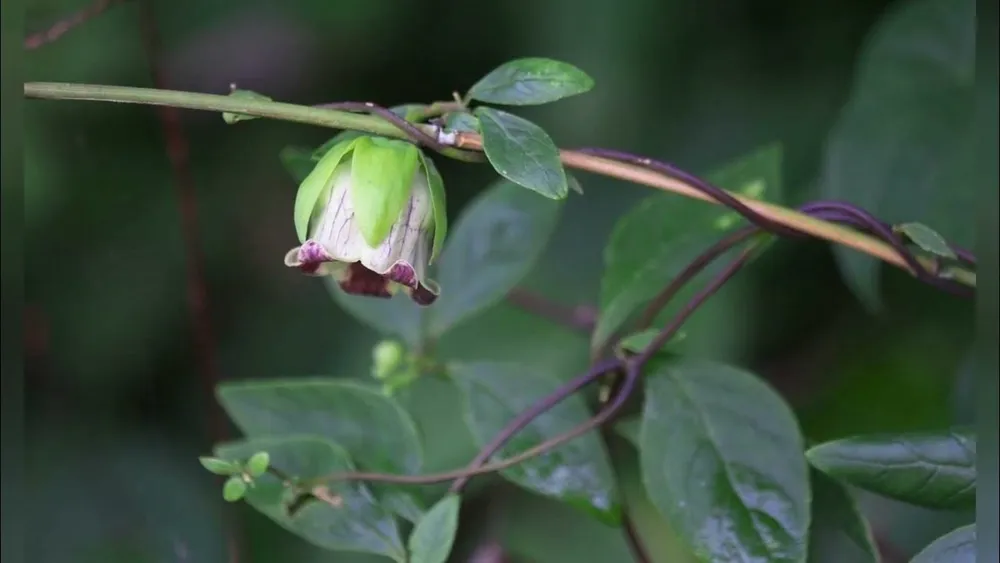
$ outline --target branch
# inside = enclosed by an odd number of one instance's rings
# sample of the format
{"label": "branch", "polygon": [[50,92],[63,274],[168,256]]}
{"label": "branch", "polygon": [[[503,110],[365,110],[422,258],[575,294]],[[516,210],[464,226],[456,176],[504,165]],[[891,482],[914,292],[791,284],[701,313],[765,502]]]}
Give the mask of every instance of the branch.
{"label": "branch", "polygon": [[46,29],[27,36],[24,41],[24,49],[33,50],[54,42],[69,31],[104,13],[116,5],[123,4],[129,0],[97,0],[89,6],[76,12],[69,16],[60,20]]}
{"label": "branch", "polygon": [[[398,126],[376,116],[262,100],[244,99],[217,95],[126,87],[77,84],[33,82],[24,84],[25,95],[30,98],[102,101],[151,105],[167,105],[180,108],[220,112],[229,112],[340,129],[349,129],[395,138],[410,139],[410,135]],[[892,245],[868,234],[794,210],[726,192],[726,196],[740,204],[760,218],[787,231],[810,235],[851,248],[903,269],[916,276],[921,275]],[[722,203],[685,177],[650,168],[651,160],[634,157],[638,162],[627,162],[577,151],[563,150],[561,156],[563,163],[570,167],[639,184],[714,203]],[[482,151],[482,139],[478,134],[462,132],[447,132],[431,125],[417,125],[419,129],[435,138],[438,144],[465,150]],[[955,267],[951,274],[958,283],[971,287],[976,287],[976,272],[964,267]],[[920,255],[914,262],[927,271],[935,271],[937,266],[934,260]]]}

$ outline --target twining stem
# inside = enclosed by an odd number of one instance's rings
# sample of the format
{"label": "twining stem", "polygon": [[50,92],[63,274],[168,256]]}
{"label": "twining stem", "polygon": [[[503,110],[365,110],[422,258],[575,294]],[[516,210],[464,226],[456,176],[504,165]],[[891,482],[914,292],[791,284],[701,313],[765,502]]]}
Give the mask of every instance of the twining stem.
{"label": "twining stem", "polygon": [[[405,131],[377,116],[270,101],[209,94],[115,86],[41,82],[29,82],[24,85],[25,97],[43,99],[83,100],[167,106],[204,111],[229,112],[340,129],[350,129],[383,136],[405,139],[411,137]],[[731,195],[763,217],[792,229],[854,249],[917,275],[892,246],[870,235],[790,209],[736,194]],[[684,181],[638,165],[569,150],[561,150],[561,160],[569,167],[648,186],[713,203],[718,203],[706,194]],[[482,138],[475,133],[457,132],[443,135],[439,128],[429,125],[419,125],[422,131],[437,138],[439,143],[460,149],[482,151]],[[976,287],[976,272],[964,267],[955,267],[948,270],[956,282],[971,287]],[[920,255],[919,263],[931,271],[936,271],[935,261]]]}

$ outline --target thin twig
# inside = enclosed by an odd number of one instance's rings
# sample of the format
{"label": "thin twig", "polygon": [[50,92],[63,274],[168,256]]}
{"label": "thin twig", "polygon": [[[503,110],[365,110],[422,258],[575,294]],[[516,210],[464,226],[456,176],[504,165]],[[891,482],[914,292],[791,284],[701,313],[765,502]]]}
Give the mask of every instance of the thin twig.
{"label": "thin twig", "polygon": [[628,514],[623,514],[622,519],[622,523],[627,544],[632,554],[633,558],[636,563],[652,563],[653,559],[650,556],[638,533],[634,523]]}
{"label": "thin twig", "polygon": [[23,44],[25,50],[33,50],[52,43],[56,41],[69,31],[87,22],[104,13],[116,5],[123,4],[129,0],[96,0],[90,5],[58,21],[46,29],[29,35],[25,39]]}

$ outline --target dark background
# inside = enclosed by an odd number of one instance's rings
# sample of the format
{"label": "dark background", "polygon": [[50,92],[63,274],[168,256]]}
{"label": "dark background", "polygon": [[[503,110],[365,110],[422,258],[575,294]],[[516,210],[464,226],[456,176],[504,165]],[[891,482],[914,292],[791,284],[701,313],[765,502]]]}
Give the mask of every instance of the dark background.
{"label": "dark background", "polygon": [[[210,324],[210,359],[199,356],[189,300],[181,203],[157,112],[150,107],[31,100],[25,103],[25,273],[30,562],[222,562],[228,541],[218,484],[195,459],[208,451],[219,423],[209,388],[215,381],[316,374],[365,378],[375,334],[340,311],[321,284],[286,270],[280,258],[296,242],[291,220],[295,186],[276,156],[286,144],[319,145],[331,131],[262,120],[227,126],[216,113],[182,113],[198,212],[198,237]],[[474,2],[359,0],[179,0],[154,3],[155,21],[162,41],[156,62],[170,88],[225,94],[231,82],[287,102],[372,101],[385,105],[446,99],[510,57],[543,56],[569,61],[593,75],[598,86],[586,96],[518,112],[544,125],[560,146],[606,146],[660,157],[699,174],[775,139],[785,144],[785,205],[812,198],[826,137],[849,93],[861,44],[890,2],[689,0],[608,2],[577,0]],[[692,352],[735,361],[767,376],[799,408],[807,438],[815,442],[857,432],[909,430],[972,422],[973,397],[963,361],[971,331],[971,305],[937,294],[895,271],[885,270],[885,312],[868,314],[844,286],[828,248],[820,243],[786,242],[724,290],[688,327]],[[455,561],[493,539],[527,560],[549,563],[625,560],[621,534],[562,506],[499,485],[471,504]],[[587,196],[571,198],[557,234],[526,286],[567,304],[596,303],[603,244],[616,218],[650,190],[599,177],[581,176]],[[126,3],[24,58],[25,79],[153,86],[139,1]],[[522,357],[566,377],[586,363],[587,341],[501,305],[475,320],[443,349],[470,357]],[[475,452],[462,425],[454,391],[430,380],[419,385],[413,410],[428,434],[428,470],[456,467]],[[892,545],[890,557],[906,556],[970,516],[924,511],[867,495],[862,501],[880,538]],[[373,558],[317,551],[248,509],[239,507],[241,562],[363,562]],[[489,168],[438,160],[446,181],[451,217],[494,176]],[[27,4],[26,29],[42,29],[86,4],[73,0],[38,0]],[[638,520],[660,561],[685,561],[664,525],[649,507]],[[619,456],[627,487],[637,487],[631,451]]]}

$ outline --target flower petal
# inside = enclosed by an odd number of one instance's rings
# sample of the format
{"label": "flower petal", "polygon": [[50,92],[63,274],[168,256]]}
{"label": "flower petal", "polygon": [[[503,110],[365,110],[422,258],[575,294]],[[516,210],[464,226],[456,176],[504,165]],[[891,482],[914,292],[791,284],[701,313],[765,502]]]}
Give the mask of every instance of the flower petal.
{"label": "flower petal", "polygon": [[294,248],[285,255],[284,262],[286,266],[296,268],[307,275],[316,276],[336,275],[343,269],[344,264],[339,262],[327,252],[323,246],[314,240],[307,240],[303,245]]}
{"label": "flower petal", "polygon": [[343,279],[339,281],[339,285],[346,294],[385,298],[391,298],[392,294],[389,288],[389,280],[384,276],[369,269],[357,262],[350,264],[347,268],[346,275]]}

